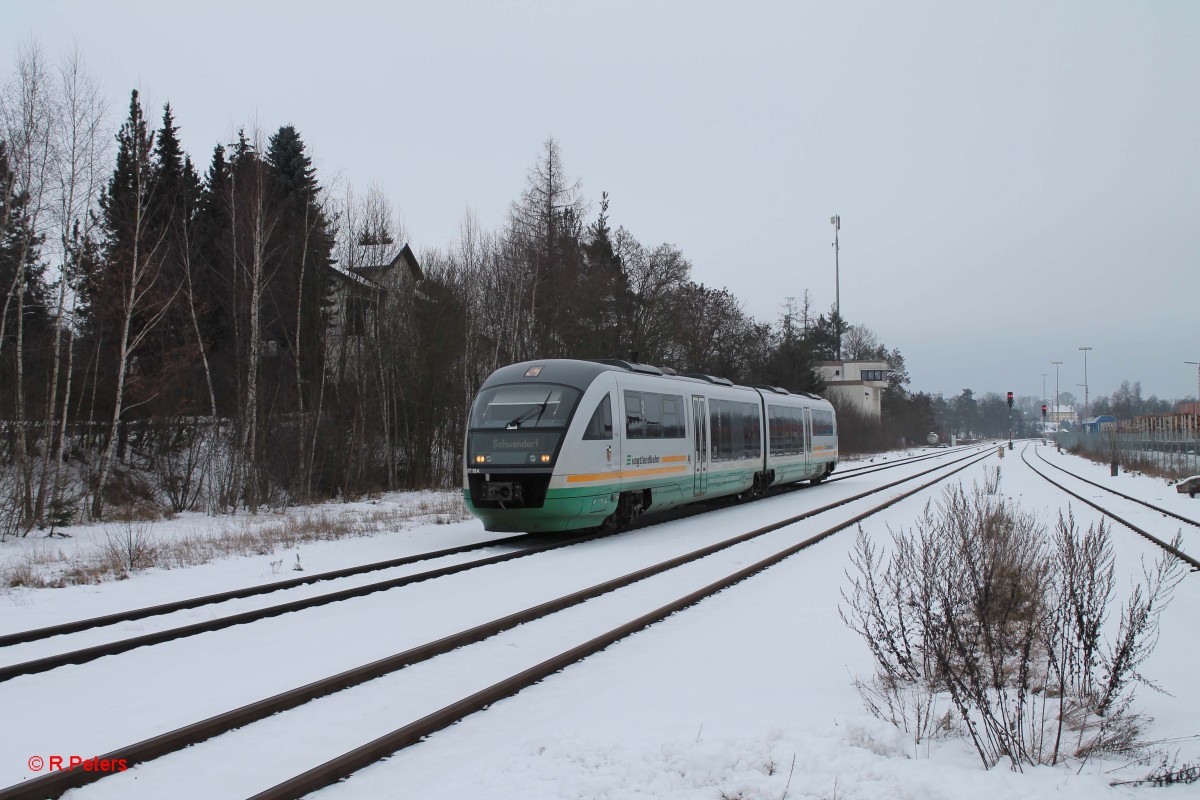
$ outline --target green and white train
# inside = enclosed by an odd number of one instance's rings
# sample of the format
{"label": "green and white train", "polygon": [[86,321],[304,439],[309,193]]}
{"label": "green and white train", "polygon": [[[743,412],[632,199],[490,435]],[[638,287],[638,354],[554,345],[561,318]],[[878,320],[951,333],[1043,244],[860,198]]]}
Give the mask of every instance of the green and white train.
{"label": "green and white train", "polygon": [[464,495],[467,507],[489,531],[552,532],[598,527],[621,528],[641,515],[711,498],[759,496],[767,487],[804,481],[820,482],[834,470],[838,456],[836,421],[831,403],[813,394],[794,394],[775,387],[733,385],[728,379],[703,375],[680,375],[649,365],[613,360],[589,361],[552,359],[515,364],[498,369],[484,382],[472,407],[465,444]]}

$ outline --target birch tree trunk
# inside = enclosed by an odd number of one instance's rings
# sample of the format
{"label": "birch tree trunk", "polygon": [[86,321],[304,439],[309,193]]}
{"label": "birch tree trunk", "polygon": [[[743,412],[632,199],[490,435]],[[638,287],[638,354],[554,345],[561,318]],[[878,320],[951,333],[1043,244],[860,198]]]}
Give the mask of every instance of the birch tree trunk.
{"label": "birch tree trunk", "polygon": [[[143,239],[146,235],[146,202],[152,192],[139,160],[135,158],[135,212],[131,254],[123,290],[118,347],[118,357],[113,411],[106,445],[100,460],[96,493],[93,499],[92,513],[95,518],[103,518],[104,495],[117,443],[121,418],[124,408],[126,380],[132,355],[169,308],[179,289],[156,309],[149,309],[153,291],[160,277],[159,251],[165,236],[165,228],[149,246],[143,246]],[[134,317],[146,310],[153,311],[148,320],[134,331]]]}

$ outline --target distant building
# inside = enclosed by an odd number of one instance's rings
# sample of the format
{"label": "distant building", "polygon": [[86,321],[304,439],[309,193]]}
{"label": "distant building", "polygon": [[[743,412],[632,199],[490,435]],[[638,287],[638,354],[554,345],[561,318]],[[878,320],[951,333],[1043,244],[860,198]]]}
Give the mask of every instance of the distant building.
{"label": "distant building", "polygon": [[378,262],[345,270],[335,266],[329,267],[330,291],[328,299],[328,345],[327,368],[331,374],[339,375],[348,370],[353,373],[361,357],[360,350],[364,342],[379,335],[379,312],[389,294],[399,293],[409,286],[417,286],[423,279],[423,273],[419,263],[408,245],[404,244],[397,249],[390,247],[387,252],[380,249]]}
{"label": "distant building", "polygon": [[848,361],[818,361],[816,368],[826,384],[826,396],[831,399],[836,398],[840,401],[859,410],[866,415],[877,419],[881,417],[881,400],[883,391],[888,387],[889,364],[882,360],[852,360]]}
{"label": "distant building", "polygon": [[1176,404],[1175,413],[1180,414],[1188,414],[1195,415],[1200,414],[1200,403],[1193,401],[1183,401]]}
{"label": "distant building", "polygon": [[1048,405],[1047,423],[1055,429],[1059,428],[1063,422],[1071,423],[1073,424],[1077,417],[1077,413],[1073,406],[1069,404],[1063,405]]}
{"label": "distant building", "polygon": [[1115,429],[1118,421],[1114,416],[1108,415],[1101,415],[1088,418],[1083,424],[1083,430],[1090,433],[1098,433],[1108,429],[1110,425]]}
{"label": "distant building", "polygon": [[408,244],[404,244],[390,257],[378,264],[355,267],[348,271],[335,267],[330,268],[332,283],[329,324],[331,336],[339,341],[344,337],[363,337],[374,330],[378,310],[384,297],[410,283],[417,283],[423,279],[423,271]]}

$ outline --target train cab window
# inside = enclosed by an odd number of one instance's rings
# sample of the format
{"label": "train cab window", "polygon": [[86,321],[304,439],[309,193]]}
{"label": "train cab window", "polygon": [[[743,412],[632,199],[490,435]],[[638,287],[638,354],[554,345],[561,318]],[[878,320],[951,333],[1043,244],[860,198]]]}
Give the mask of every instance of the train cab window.
{"label": "train cab window", "polygon": [[469,426],[474,429],[499,429],[564,428],[570,419],[580,395],[579,391],[574,388],[544,383],[502,385],[482,390],[473,405]]}
{"label": "train cab window", "polygon": [[605,394],[592,415],[583,435],[583,440],[608,440],[613,439],[612,416],[610,396]]}

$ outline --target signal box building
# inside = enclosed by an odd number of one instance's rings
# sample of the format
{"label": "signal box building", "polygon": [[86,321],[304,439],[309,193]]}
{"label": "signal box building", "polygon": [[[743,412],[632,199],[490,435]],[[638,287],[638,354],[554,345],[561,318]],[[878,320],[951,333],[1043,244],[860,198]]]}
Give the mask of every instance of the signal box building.
{"label": "signal box building", "polygon": [[826,396],[858,409],[864,414],[876,419],[881,418],[881,403],[882,393],[888,386],[889,365],[884,360],[851,360],[847,361],[819,361],[816,366],[826,385]]}

